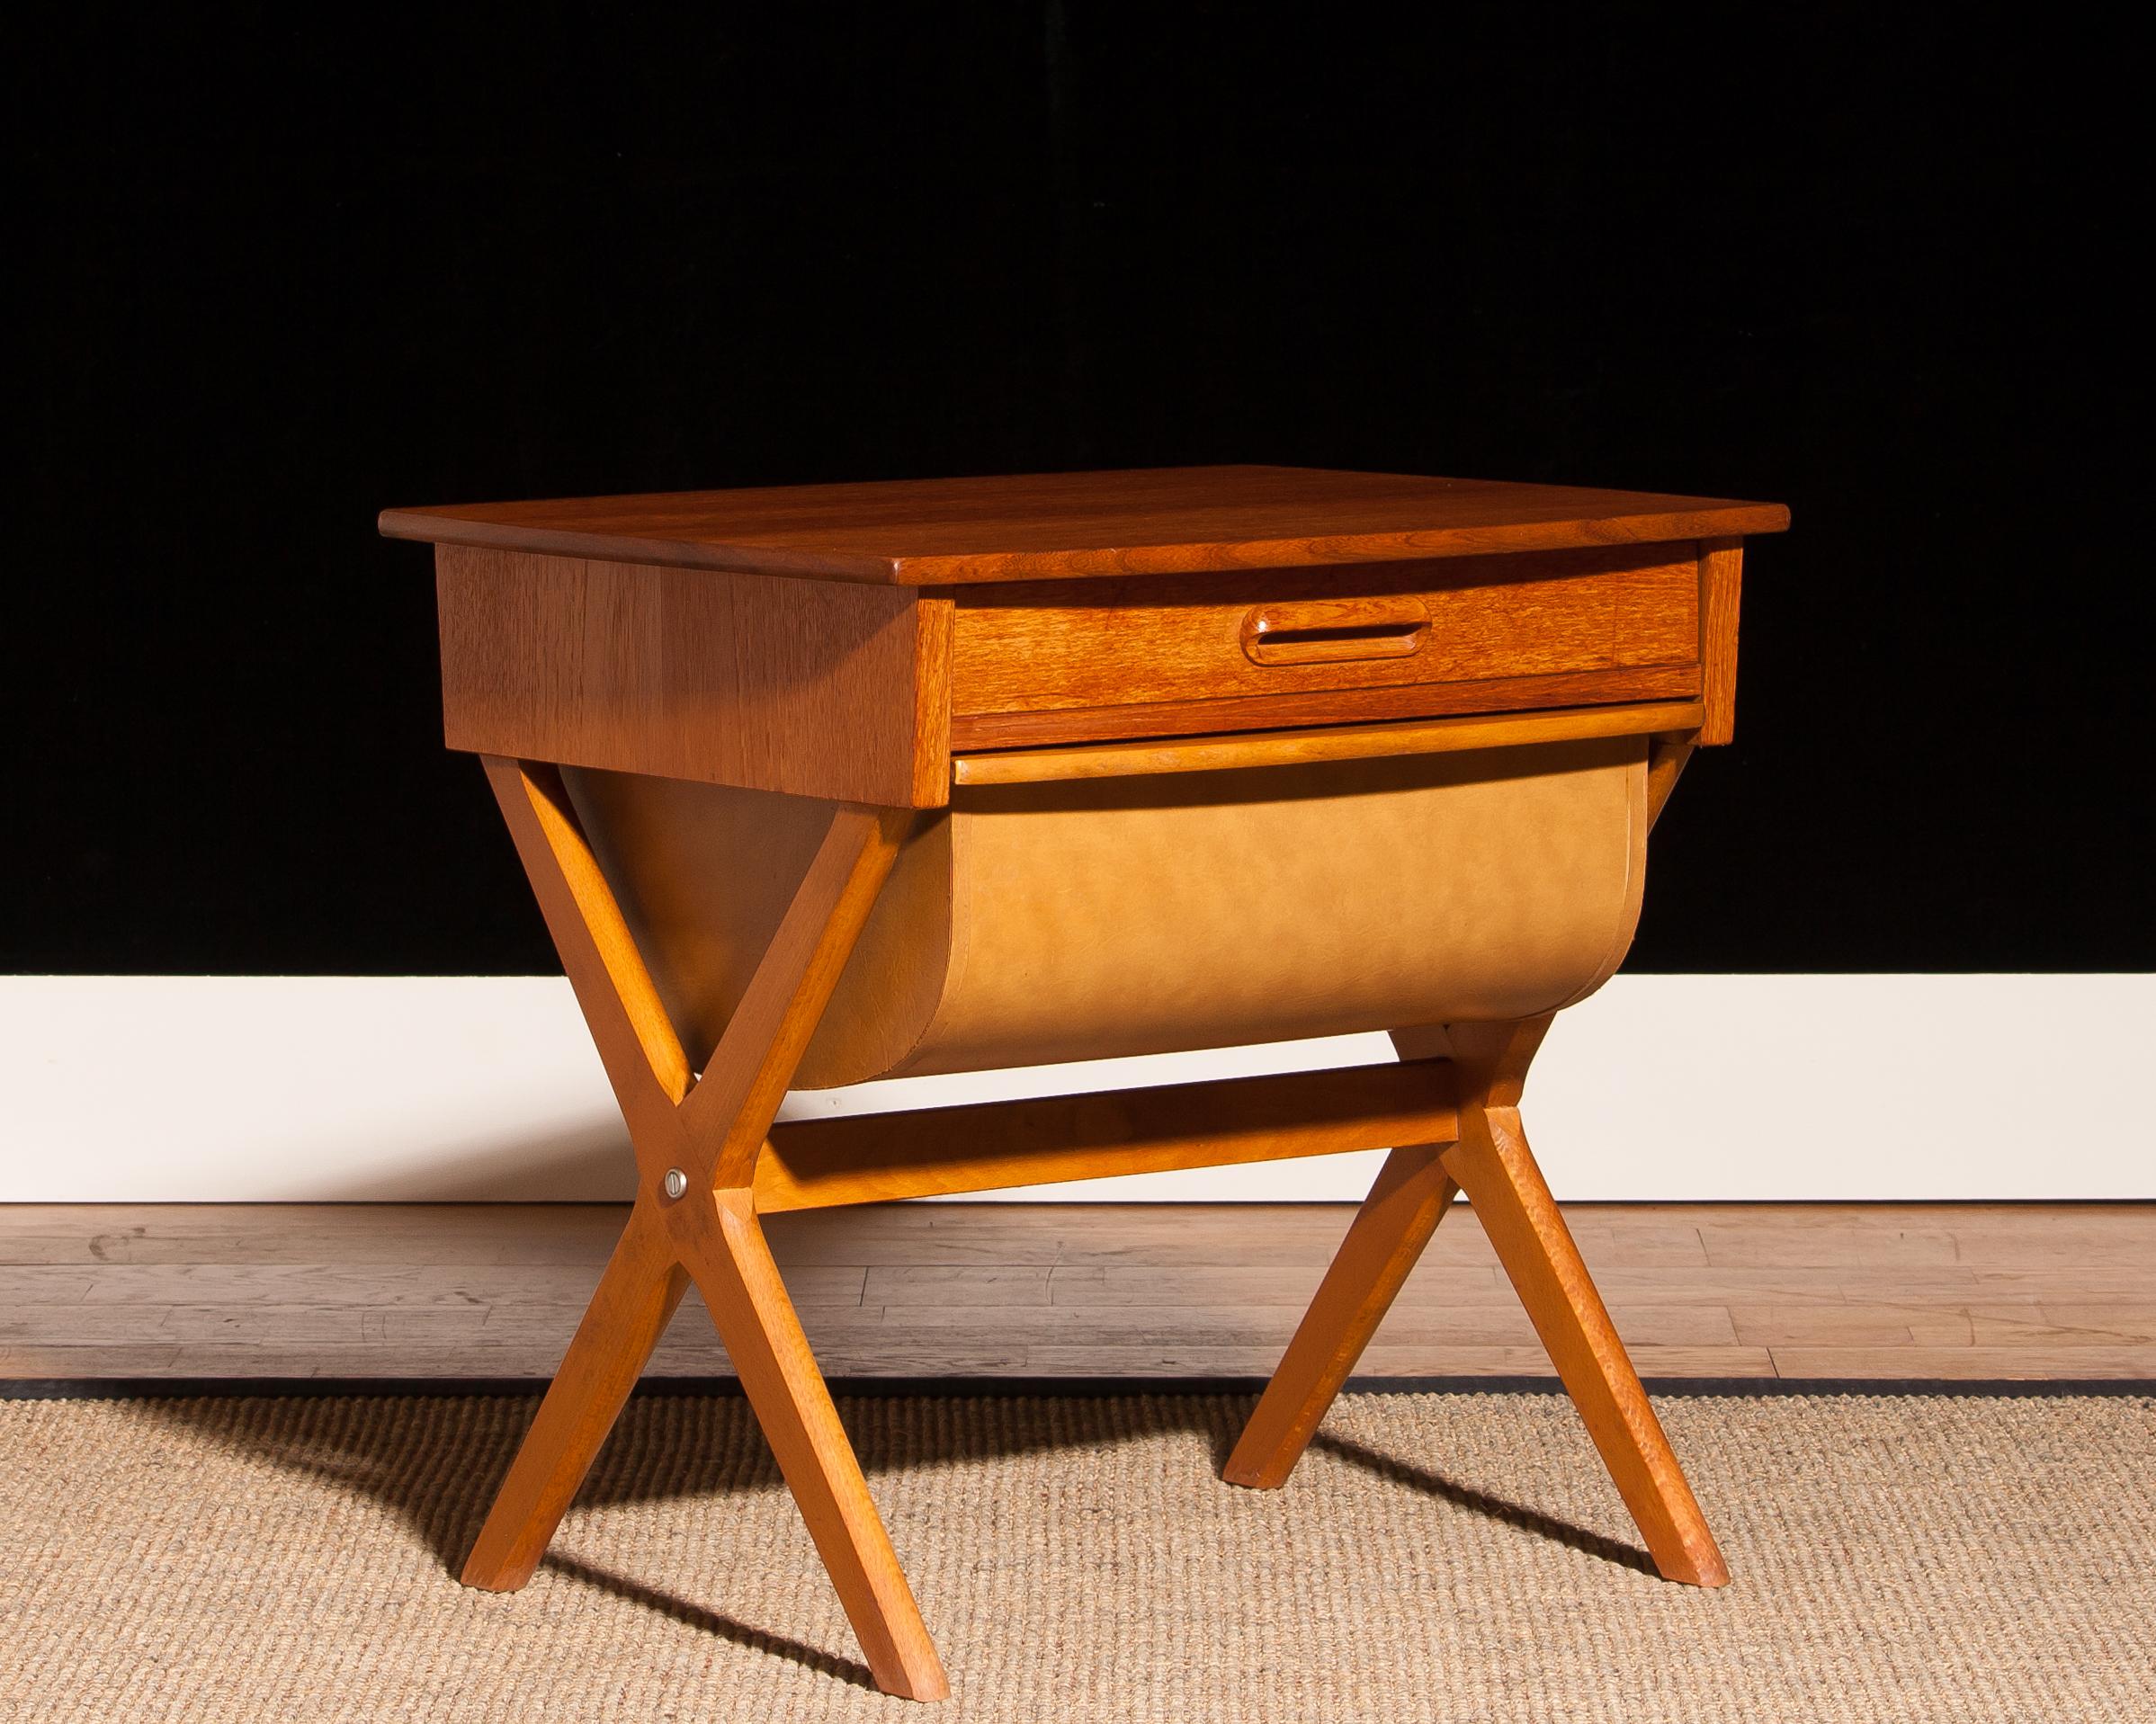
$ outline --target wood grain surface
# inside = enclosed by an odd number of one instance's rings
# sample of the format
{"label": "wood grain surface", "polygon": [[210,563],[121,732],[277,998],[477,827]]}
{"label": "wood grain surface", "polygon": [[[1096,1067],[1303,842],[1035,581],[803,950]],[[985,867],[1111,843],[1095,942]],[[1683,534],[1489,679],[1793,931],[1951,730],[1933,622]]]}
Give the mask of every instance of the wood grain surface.
{"label": "wood grain surface", "polygon": [[772,1211],[1377,1148],[1402,1140],[1449,1141],[1456,1133],[1451,1067],[1440,1060],[1282,1074],[788,1123],[773,1128],[770,1148],[755,1168],[757,1210]]}
{"label": "wood grain surface", "polygon": [[[1710,1588],[1727,1585],[1730,1572],[1601,1294],[1527,1144],[1518,1106],[1529,1061],[1549,1026],[1547,1018],[1512,1025],[1448,1025],[1446,1036],[1461,1066],[1462,1135],[1440,1157],[1445,1170],[1465,1193],[1663,1577]],[[1403,1053],[1421,1050],[1418,1037],[1398,1038]]]}
{"label": "wood grain surface", "polygon": [[881,1691],[917,1701],[942,1700],[951,1693],[948,1680],[746,1191],[693,1195],[681,1207],[709,1208],[711,1248],[692,1254],[691,1272],[837,1594]]}
{"label": "wood grain surface", "polygon": [[748,1189],[767,1135],[810,1040],[898,853],[908,818],[897,811],[842,808],[834,810],[825,835],[703,1071],[681,1108],[683,1167],[693,1189]]}
{"label": "wood grain surface", "polygon": [[1722,746],[1733,740],[1738,663],[1739,625],[1743,552],[1741,540],[1723,538],[1702,542],[1699,561],[1703,695],[1707,713],[1697,741],[1705,746]]}
{"label": "wood grain surface", "polygon": [[[1193,578],[1005,585],[963,590],[953,621],[952,701],[954,718],[1140,704],[1233,700],[1695,665],[1699,658],[1699,563],[1690,545],[1416,562],[1347,571],[1275,571]],[[1259,661],[1250,652],[1252,630],[1275,612],[1294,619],[1317,608],[1385,611],[1405,601],[1426,621],[1419,632],[1359,641],[1313,642],[1335,649],[1321,657]]]}
{"label": "wood grain surface", "polygon": [[690,1276],[675,1259],[658,1219],[646,1209],[634,1210],[462,1568],[462,1584],[486,1591],[517,1591],[526,1585],[684,1295]]}
{"label": "wood grain surface", "polygon": [[1601,704],[1694,701],[1699,694],[1700,674],[1695,665],[1480,680],[1348,688],[1229,698],[961,716],[952,719],[952,749],[967,752],[1120,739],[1190,737],[1230,732],[1376,722],[1476,713],[1526,712]]}
{"label": "wood grain surface", "polygon": [[[548,1378],[559,1362],[628,1217],[624,1204],[26,1204],[0,1208],[0,1373],[11,1377]],[[2156,1379],[2156,1203],[1565,1204],[1565,1221],[1642,1374],[1655,1378]],[[933,1202],[810,1210],[769,1217],[763,1224],[818,1359],[844,1378],[1265,1376],[1272,1371],[1348,1229],[1355,1205]],[[1455,1204],[1400,1291],[1358,1368],[1372,1375],[1552,1376],[1551,1366],[1471,1207]],[[693,1289],[649,1366],[662,1378],[729,1372],[729,1363]]]}
{"label": "wood grain surface", "polygon": [[437,552],[445,741],[452,749],[901,807],[940,806],[948,798],[948,601],[827,582],[783,581],[445,545]]}
{"label": "wood grain surface", "polygon": [[1447,1137],[1394,1148],[1381,1169],[1221,1474],[1225,1481],[1252,1488],[1275,1488],[1283,1485],[1384,1319],[1460,1190],[1441,1162]]}
{"label": "wood grain surface", "polygon": [[879,1688],[917,1699],[944,1698],[949,1686],[757,1223],[749,1183],[776,1111],[912,817],[902,809],[835,806],[806,872],[716,1048],[684,1095],[680,1085],[693,1076],[553,767],[485,755],[486,767],[624,1112],[640,1175],[640,1197],[467,1560],[468,1585],[512,1591],[528,1580],[691,1280],[699,1287],[855,1630]]}
{"label": "wood grain surface", "polygon": [[1364,726],[1351,725],[966,755],[953,758],[953,783],[968,786],[1222,770],[1463,751],[1559,741],[1696,730],[1704,710],[1695,702],[1660,702],[1491,716],[1477,715]]}
{"label": "wood grain surface", "polygon": [[379,520],[385,536],[580,558],[913,586],[1319,565],[1694,539],[1782,531],[1789,519],[1781,505],[1502,482],[1262,466],[1231,466],[899,481],[389,509]]}
{"label": "wood grain surface", "polygon": [[693,1068],[554,767],[483,755],[485,771],[625,1118],[638,1133],[664,1130],[690,1086]]}

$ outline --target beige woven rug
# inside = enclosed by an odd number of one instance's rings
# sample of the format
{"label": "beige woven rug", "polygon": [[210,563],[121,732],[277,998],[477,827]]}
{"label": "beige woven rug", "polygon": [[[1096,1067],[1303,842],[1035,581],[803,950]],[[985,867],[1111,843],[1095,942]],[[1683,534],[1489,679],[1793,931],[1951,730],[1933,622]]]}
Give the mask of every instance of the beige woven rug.
{"label": "beige woven rug", "polygon": [[526,1399],[410,1398],[0,1402],[0,1717],[34,1720],[2148,1720],[2156,1711],[2156,1399],[2141,1397],[1671,1396],[1660,1406],[1736,1575],[1718,1594],[1658,1582],[1568,1403],[1552,1395],[1349,1396],[1284,1491],[1252,1494],[1212,1476],[1250,1402],[1240,1397],[852,1399],[843,1407],[953,1682],[954,1699],[932,1711],[873,1693],[802,1528],[738,1398],[661,1396],[634,1402],[534,1583],[517,1596],[464,1591],[451,1575],[533,1405]]}

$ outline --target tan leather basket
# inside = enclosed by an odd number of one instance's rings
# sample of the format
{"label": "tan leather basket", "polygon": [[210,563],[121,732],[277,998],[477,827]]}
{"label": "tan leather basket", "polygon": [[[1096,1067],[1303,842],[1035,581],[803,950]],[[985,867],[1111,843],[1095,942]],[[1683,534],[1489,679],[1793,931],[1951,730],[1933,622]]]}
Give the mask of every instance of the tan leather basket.
{"label": "tan leather basket", "polygon": [[[1642,901],[1647,740],[1634,737],[1282,766],[955,788],[949,808],[924,812],[910,833],[794,1080],[798,1087],[1383,1030],[1445,1021],[1527,1019],[1583,997],[1614,972],[1630,942]],[[565,773],[573,800],[684,1043],[713,1048],[823,834],[830,806],[806,799],[672,780],[575,769]]]}

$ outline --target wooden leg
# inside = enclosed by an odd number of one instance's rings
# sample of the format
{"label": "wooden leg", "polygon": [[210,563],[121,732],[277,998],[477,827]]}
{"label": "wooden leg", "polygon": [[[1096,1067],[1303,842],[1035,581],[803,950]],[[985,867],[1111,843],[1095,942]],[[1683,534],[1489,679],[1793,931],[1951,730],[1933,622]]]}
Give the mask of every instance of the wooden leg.
{"label": "wooden leg", "polygon": [[1395,1149],[1367,1198],[1222,1473],[1230,1483],[1269,1488],[1284,1483],[1456,1193],[1464,1190],[1663,1576],[1709,1587],[1727,1584],[1729,1571],[1527,1144],[1517,1111],[1526,1070],[1550,1020],[1467,1025],[1400,1032],[1393,1037],[1404,1059],[1451,1056],[1458,1069],[1460,1139],[1455,1144]]}
{"label": "wooden leg", "polygon": [[943,1699],[950,1693],[946,1676],[765,1240],[749,1191],[734,1189],[702,1200],[708,1208],[685,1254],[738,1375],[835,1586],[879,1687],[887,1693],[922,1701]]}
{"label": "wooden leg", "polygon": [[1275,1488],[1284,1483],[1459,1190],[1441,1163],[1441,1145],[1396,1148],[1384,1164],[1221,1474],[1229,1483],[1259,1488]]}
{"label": "wooden leg", "polygon": [[1694,750],[1697,733],[1672,733],[1650,739],[1647,796],[1647,823],[1651,830]]}
{"label": "wooden leg", "polygon": [[701,1077],[695,1076],[555,769],[489,756],[485,765],[630,1128],[641,1187],[630,1223],[465,1567],[467,1585],[510,1590],[527,1581],[693,1276],[702,1291],[746,1391],[836,1585],[879,1687],[924,1701],[947,1696],[948,1683],[756,1220],[754,1172],[782,1098],[913,819],[909,810],[840,808]]}
{"label": "wooden leg", "polygon": [[1487,1104],[1462,1095],[1461,1141],[1445,1152],[1444,1164],[1466,1193],[1663,1577],[1711,1588],[1727,1584],[1729,1572],[1653,1409],[1527,1145],[1516,1106]]}
{"label": "wooden leg", "polygon": [[464,1567],[463,1584],[491,1591],[514,1591],[529,1579],[685,1291],[688,1276],[676,1262],[665,1228],[641,1202],[636,1207]]}

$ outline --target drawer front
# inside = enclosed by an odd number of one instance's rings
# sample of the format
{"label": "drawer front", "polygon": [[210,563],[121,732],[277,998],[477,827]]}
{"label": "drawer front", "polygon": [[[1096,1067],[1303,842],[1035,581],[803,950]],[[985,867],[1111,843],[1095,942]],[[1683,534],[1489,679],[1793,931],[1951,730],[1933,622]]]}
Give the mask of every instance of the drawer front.
{"label": "drawer front", "polygon": [[952,658],[953,746],[978,747],[1679,697],[1698,692],[1699,568],[1695,547],[1686,544],[1444,559],[1419,563],[1183,577],[983,586],[957,594]]}

